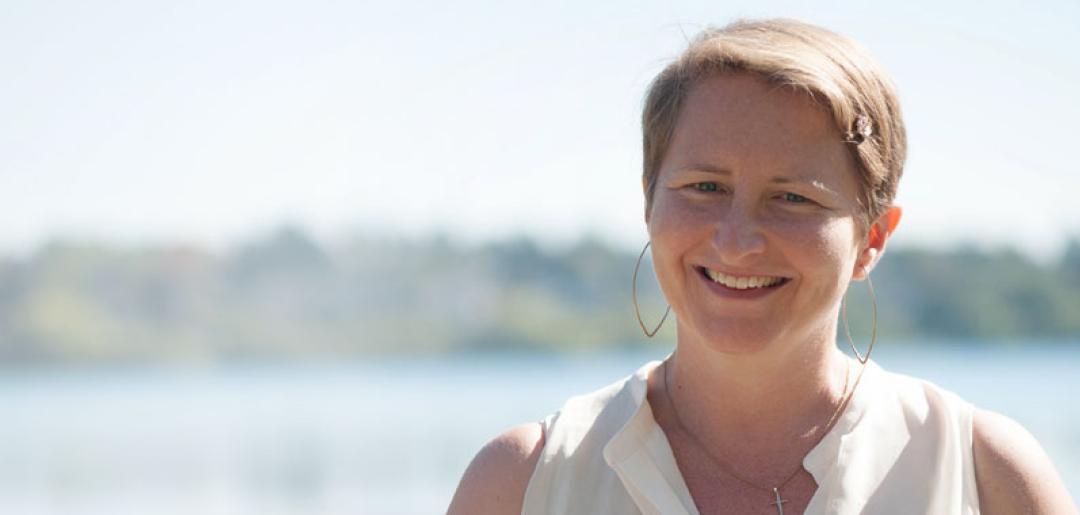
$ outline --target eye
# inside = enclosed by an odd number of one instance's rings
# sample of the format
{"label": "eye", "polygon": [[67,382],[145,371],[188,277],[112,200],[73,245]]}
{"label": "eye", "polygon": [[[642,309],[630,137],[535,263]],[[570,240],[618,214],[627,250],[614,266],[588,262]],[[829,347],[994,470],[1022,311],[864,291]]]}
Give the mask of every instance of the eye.
{"label": "eye", "polygon": [[694,190],[702,192],[715,192],[719,189],[715,182],[698,182],[690,185]]}
{"label": "eye", "polygon": [[808,203],[811,201],[804,196],[797,194],[788,192],[781,195],[781,198],[786,201],[789,202],[801,204],[802,203]]}

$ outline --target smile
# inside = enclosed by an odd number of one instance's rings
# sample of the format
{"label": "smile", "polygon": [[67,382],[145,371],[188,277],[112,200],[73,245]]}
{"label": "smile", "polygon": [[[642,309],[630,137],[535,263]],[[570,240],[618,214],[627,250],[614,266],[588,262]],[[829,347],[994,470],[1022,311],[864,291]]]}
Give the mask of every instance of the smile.
{"label": "smile", "polygon": [[746,290],[775,287],[789,280],[783,277],[769,276],[743,276],[741,277],[728,275],[718,271],[702,267],[700,269],[705,276],[712,281],[731,289],[740,290]]}

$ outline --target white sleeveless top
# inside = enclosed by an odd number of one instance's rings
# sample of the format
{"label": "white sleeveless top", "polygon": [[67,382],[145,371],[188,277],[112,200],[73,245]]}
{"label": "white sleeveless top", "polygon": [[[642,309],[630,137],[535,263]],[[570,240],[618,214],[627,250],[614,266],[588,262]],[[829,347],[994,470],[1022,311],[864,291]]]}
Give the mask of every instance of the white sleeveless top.
{"label": "white sleeveless top", "polygon": [[[805,514],[979,514],[972,451],[972,404],[928,382],[884,371],[871,360],[852,399],[837,423],[803,460],[803,467],[811,473],[819,487],[806,509]],[[573,397],[556,413],[544,419],[545,446],[528,485],[523,502],[522,515],[567,515],[634,514],[699,515],[679,469],[665,434],[655,421],[646,397],[648,373],[662,363],[654,360],[623,380],[589,394]]]}

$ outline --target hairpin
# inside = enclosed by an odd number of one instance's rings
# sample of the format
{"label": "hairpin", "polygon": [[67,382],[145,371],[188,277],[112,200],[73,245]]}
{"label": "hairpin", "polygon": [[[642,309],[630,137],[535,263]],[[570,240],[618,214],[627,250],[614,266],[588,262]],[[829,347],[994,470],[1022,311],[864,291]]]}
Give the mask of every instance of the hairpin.
{"label": "hairpin", "polygon": [[845,133],[844,141],[851,144],[859,145],[867,139],[873,134],[873,130],[870,118],[863,114],[858,114],[855,119],[854,124],[854,130]]}

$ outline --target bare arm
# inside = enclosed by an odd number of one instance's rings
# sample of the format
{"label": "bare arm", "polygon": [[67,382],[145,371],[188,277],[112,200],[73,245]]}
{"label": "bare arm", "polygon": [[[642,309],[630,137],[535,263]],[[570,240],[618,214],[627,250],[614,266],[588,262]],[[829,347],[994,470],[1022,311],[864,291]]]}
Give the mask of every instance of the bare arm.
{"label": "bare arm", "polygon": [[513,427],[487,443],[472,460],[461,480],[448,510],[448,515],[499,515],[520,514],[526,488],[544,445],[543,431],[539,423],[534,422]]}
{"label": "bare arm", "polygon": [[1050,459],[1032,435],[1019,424],[1005,416],[993,412],[980,410],[975,415],[973,427],[973,448],[976,479],[979,495],[980,511],[986,515],[1007,514],[1077,514],[1077,509]]}

